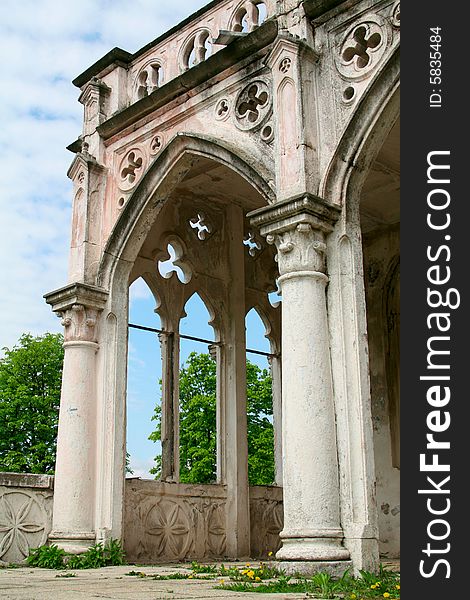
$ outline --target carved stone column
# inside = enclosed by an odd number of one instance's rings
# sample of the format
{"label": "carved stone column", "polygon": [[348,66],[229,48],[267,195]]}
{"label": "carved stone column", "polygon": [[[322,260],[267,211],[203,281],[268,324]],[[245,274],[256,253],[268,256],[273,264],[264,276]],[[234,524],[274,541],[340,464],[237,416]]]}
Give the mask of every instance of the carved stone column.
{"label": "carved stone column", "polygon": [[64,338],[64,361],[59,420],[54,490],[53,523],[49,539],[68,552],[79,553],[85,550],[96,541],[95,527],[96,459],[96,354],[98,350],[97,335],[98,319],[107,297],[107,292],[98,288],[81,284],[72,285],[47,295],[46,300],[61,317],[65,329]]}
{"label": "carved stone column", "polygon": [[321,567],[335,571],[342,572],[349,564],[349,551],[342,545],[343,533],[340,523],[340,508],[335,416],[332,383],[328,322],[325,288],[328,281],[325,264],[326,238],[338,216],[338,209],[311,195],[302,195],[250,213],[252,225],[258,226],[269,242],[276,244],[282,294],[282,396],[284,528],[280,534],[283,544],[276,556],[288,571],[313,571],[317,569],[313,561],[322,561]]}

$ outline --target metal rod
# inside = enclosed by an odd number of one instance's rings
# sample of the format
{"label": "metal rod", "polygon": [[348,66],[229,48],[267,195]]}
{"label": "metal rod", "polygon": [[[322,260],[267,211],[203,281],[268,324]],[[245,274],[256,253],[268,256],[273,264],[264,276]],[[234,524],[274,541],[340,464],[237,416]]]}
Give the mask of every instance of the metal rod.
{"label": "metal rod", "polygon": [[[176,334],[176,336],[180,338],[212,345],[221,346],[222,344],[221,342],[217,342],[210,340],[182,334]],[[174,333],[163,330],[135,324],[129,323],[128,326],[135,329],[161,334],[169,334]],[[270,357],[279,357],[279,354],[270,353],[262,351],[247,348],[245,352],[263,356]]]}

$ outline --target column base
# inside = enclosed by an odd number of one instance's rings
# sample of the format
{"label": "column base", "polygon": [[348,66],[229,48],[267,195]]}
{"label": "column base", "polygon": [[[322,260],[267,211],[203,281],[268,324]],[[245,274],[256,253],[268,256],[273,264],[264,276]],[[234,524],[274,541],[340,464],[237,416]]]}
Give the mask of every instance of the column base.
{"label": "column base", "polygon": [[295,537],[281,532],[282,546],[276,554],[276,560],[299,561],[341,561],[350,559],[350,552],[341,543],[344,538],[336,535],[332,532],[324,531],[319,536],[305,537]]}
{"label": "column base", "polygon": [[48,537],[49,542],[56,545],[67,553],[74,554],[80,554],[86,552],[96,541],[96,534],[93,532],[73,532],[51,531]]}
{"label": "column base", "polygon": [[320,572],[326,573],[335,578],[339,578],[348,570],[352,572],[353,564],[351,560],[343,560],[339,561],[280,561],[275,563],[276,568],[288,575],[298,574],[304,576],[310,576]]}

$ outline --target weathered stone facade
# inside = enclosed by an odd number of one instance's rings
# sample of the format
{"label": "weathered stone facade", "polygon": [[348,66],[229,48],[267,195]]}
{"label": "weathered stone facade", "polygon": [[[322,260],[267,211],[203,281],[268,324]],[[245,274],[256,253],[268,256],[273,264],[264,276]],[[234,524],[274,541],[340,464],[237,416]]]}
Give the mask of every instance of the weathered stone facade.
{"label": "weathered stone facade", "polygon": [[[283,486],[283,521],[277,557],[287,570],[328,568],[341,572],[352,563],[356,569],[377,567],[379,530],[395,554],[395,526],[383,507],[378,519],[376,481],[381,504],[396,510],[397,429],[392,427],[393,445],[384,432],[399,410],[396,359],[387,362],[385,350],[396,356],[395,331],[383,327],[397,306],[397,285],[388,297],[389,311],[377,318],[373,289],[365,294],[363,241],[397,230],[399,219],[397,173],[398,155],[400,4],[389,0],[264,0],[215,0],[177,27],[132,55],[116,48],[75,79],[84,108],[83,134],[69,147],[76,155],[68,174],[75,185],[68,286],[47,295],[46,300],[63,319],[66,337],[52,531],[48,537],[70,551],[81,551],[99,538],[123,537],[131,552],[151,560],[164,555],[166,522],[178,523],[178,537],[166,544],[175,557],[265,555],[267,539],[281,525],[277,507],[263,533],[253,532],[253,517],[260,509],[248,487],[246,426],[245,315],[253,306],[263,316],[273,355],[274,403],[278,486]],[[154,294],[162,324],[163,391],[162,410],[163,482],[134,482],[125,504],[137,530],[128,532],[123,518],[128,287],[142,276]],[[185,302],[197,291],[206,303],[216,335],[218,450],[217,484],[210,490],[178,484],[178,380],[179,324]],[[396,248],[368,245],[366,269],[396,259]],[[282,293],[281,307],[273,308],[266,297],[278,284]],[[184,275],[173,269],[162,276],[157,265],[171,259]],[[279,488],[273,488],[269,502],[279,503]],[[145,519],[151,519],[154,533],[149,534]],[[368,322],[373,343],[367,344]],[[193,529],[207,532],[196,539]]]}

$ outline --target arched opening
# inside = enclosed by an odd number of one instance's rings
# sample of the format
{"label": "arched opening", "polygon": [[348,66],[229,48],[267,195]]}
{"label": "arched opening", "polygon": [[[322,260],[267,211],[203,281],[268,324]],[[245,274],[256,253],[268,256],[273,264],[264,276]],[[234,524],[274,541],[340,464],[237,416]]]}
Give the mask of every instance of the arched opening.
{"label": "arched opening", "polygon": [[[160,440],[150,440],[149,436],[153,435],[155,428],[153,419],[156,403],[160,405],[161,356],[160,343],[156,334],[130,326],[128,338],[126,426],[126,477],[153,478],[154,459],[160,452]],[[143,278],[137,278],[129,288],[129,323],[153,329],[161,329],[161,321],[156,311],[156,300]]]}
{"label": "arched opening", "polygon": [[[246,307],[259,305],[273,323],[276,339],[274,352],[279,353],[280,327],[279,311],[269,304],[268,293],[275,289],[276,266],[273,249],[250,227],[247,213],[266,204],[265,183],[235,156],[225,161],[226,150],[216,148],[217,160],[204,154],[207,142],[188,142],[199,146],[197,153],[173,152],[175,145],[185,145],[178,139],[162,152],[123,209],[115,230],[121,240],[111,238],[101,278],[110,280],[113,298],[120,304],[123,276],[131,282],[143,276],[158,299],[159,326],[145,327],[152,334],[158,333],[161,351],[161,397],[159,438],[161,443],[161,456],[156,469],[159,479],[151,481],[134,478],[127,481],[125,492],[124,537],[127,556],[143,562],[253,555],[250,540],[264,539],[263,548],[270,549],[276,546],[272,531],[280,529],[282,490],[274,485],[251,494],[248,487],[247,388],[245,322]],[[182,527],[179,539],[155,538],[151,531],[159,531],[170,513]],[[268,409],[261,417],[268,422],[270,417]],[[274,483],[273,472],[264,482]],[[123,376],[117,363],[117,379]],[[256,521],[249,514],[262,514]],[[154,202],[152,198],[163,198],[164,202]],[[168,171],[160,172],[166,163]]]}
{"label": "arched opening", "polygon": [[265,336],[266,328],[257,311],[254,307],[246,315],[247,376],[247,406],[248,428],[248,477],[251,485],[273,485],[275,481],[275,464],[274,441],[272,378],[270,363],[272,362],[271,345]]}
{"label": "arched opening", "polygon": [[204,484],[212,484],[217,482],[217,367],[213,350],[215,338],[213,329],[209,324],[211,317],[201,296],[196,291],[185,304],[183,316],[180,322],[180,338],[179,403],[179,479],[181,483]]}
{"label": "arched opening", "polygon": [[372,416],[374,425],[374,451],[377,485],[377,495],[379,530],[379,551],[385,557],[399,557],[400,472],[399,467],[399,425],[400,403],[399,337],[400,303],[399,297],[400,215],[399,195],[400,191],[400,125],[398,120],[390,131],[370,168],[362,190],[360,205],[360,214],[363,246],[369,354]]}

